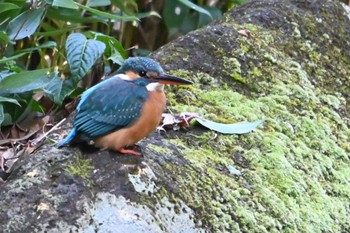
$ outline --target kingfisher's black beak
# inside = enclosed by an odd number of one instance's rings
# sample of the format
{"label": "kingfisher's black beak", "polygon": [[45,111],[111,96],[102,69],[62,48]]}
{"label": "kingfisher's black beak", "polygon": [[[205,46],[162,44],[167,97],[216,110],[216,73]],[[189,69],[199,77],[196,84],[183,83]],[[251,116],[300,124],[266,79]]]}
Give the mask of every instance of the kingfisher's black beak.
{"label": "kingfisher's black beak", "polygon": [[186,85],[193,84],[193,82],[189,80],[182,78],[181,78],[174,76],[162,73],[163,74],[160,74],[156,77],[152,79],[162,84],[177,85]]}

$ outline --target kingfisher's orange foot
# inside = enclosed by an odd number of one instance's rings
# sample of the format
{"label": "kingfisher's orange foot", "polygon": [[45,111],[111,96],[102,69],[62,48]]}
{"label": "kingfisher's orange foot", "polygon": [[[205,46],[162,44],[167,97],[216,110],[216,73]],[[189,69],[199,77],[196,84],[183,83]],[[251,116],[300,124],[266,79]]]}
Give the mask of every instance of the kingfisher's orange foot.
{"label": "kingfisher's orange foot", "polygon": [[139,156],[139,157],[143,156],[141,152],[136,151],[135,148],[141,149],[140,148],[138,145],[132,145],[134,146],[130,146],[118,149],[117,152],[124,154],[130,154],[135,156]]}

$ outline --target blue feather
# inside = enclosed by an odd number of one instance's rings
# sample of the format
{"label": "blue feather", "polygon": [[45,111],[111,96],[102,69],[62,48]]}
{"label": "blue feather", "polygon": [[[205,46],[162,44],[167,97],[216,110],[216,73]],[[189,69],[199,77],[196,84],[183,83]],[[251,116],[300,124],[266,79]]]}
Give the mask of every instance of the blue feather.
{"label": "blue feather", "polygon": [[76,128],[73,128],[72,130],[66,138],[57,144],[58,149],[59,148],[65,146],[65,145],[70,143],[75,138],[77,134],[77,132]]}
{"label": "blue feather", "polygon": [[116,76],[106,80],[85,91],[82,96],[80,102],[77,107],[77,113],[73,125],[77,132],[76,138],[82,141],[87,141],[104,135],[111,132],[128,126],[140,116],[143,104],[148,99],[148,93],[146,86],[149,82],[149,81],[141,79],[132,80],[132,81],[121,79],[123,78]]}
{"label": "blue feather", "polygon": [[104,80],[104,81],[99,83],[92,87],[91,87],[85,91],[84,92],[81,97],[81,99],[77,107],[77,110],[80,111],[81,106],[85,103],[88,97],[94,92],[102,86],[106,85],[106,83],[108,83],[113,82],[113,78],[108,78],[110,79]]}

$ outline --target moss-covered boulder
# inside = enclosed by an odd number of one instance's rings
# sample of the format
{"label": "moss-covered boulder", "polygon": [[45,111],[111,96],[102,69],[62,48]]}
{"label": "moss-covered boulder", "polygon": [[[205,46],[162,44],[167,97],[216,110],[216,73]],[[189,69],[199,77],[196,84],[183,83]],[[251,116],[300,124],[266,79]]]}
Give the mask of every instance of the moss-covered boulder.
{"label": "moss-covered boulder", "polygon": [[219,20],[204,28],[191,33],[163,47],[152,55],[170,72],[195,81],[195,86],[183,88],[167,88],[170,109],[175,112],[196,112],[209,119],[224,123],[265,119],[264,123],[251,133],[243,135],[221,135],[194,125],[176,132],[156,133],[140,143],[145,158],[120,156],[112,152],[86,152],[78,148],[58,150],[48,144],[35,154],[24,158],[19,164],[0,192],[0,220],[3,232],[227,232],[350,232],[350,126],[348,97],[350,92],[350,18],[345,9],[338,1],[320,0],[275,0],[265,1],[257,0],[235,8]]}

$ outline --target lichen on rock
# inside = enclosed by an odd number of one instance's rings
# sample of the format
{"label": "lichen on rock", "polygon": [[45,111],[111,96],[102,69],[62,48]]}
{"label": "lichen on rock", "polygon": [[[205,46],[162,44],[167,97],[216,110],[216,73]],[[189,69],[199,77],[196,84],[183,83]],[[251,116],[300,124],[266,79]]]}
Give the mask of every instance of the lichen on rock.
{"label": "lichen on rock", "polygon": [[[220,24],[213,24],[161,49],[155,56],[160,57],[163,63],[167,64],[167,69],[176,74],[183,73],[184,64],[173,49],[183,52],[187,44],[205,51],[189,51],[185,54],[187,58],[186,73],[187,78],[194,77],[199,80],[198,74],[210,75],[215,81],[210,83],[198,82],[191,89],[190,106],[179,98],[175,101],[171,99],[172,109],[177,111],[200,110],[203,116],[225,123],[247,120],[265,119],[264,125],[251,134],[240,136],[214,135],[207,133],[188,132],[179,140],[194,171],[188,173],[188,168],[169,167],[191,176],[184,179],[177,179],[179,189],[187,187],[186,191],[182,191],[177,194],[205,220],[204,224],[214,232],[232,231],[237,232],[341,232],[349,231],[350,207],[347,203],[350,193],[346,187],[350,185],[349,172],[349,122],[347,97],[349,92],[349,63],[350,33],[349,21],[341,5],[322,0],[315,4],[310,1],[252,1],[226,15]],[[229,173],[227,165],[238,167],[243,176],[236,176]],[[245,81],[232,79],[232,73],[237,67]],[[236,35],[238,29],[246,29],[250,31],[250,37]],[[231,68],[227,70],[228,61],[239,61],[239,65],[233,63]],[[201,56],[205,52],[213,51],[215,56]],[[230,43],[225,43],[228,37],[233,38]],[[198,38],[195,45],[190,38]],[[209,70],[206,64],[213,64]],[[171,51],[171,56],[165,55]],[[204,50],[203,44],[208,45]]]}

